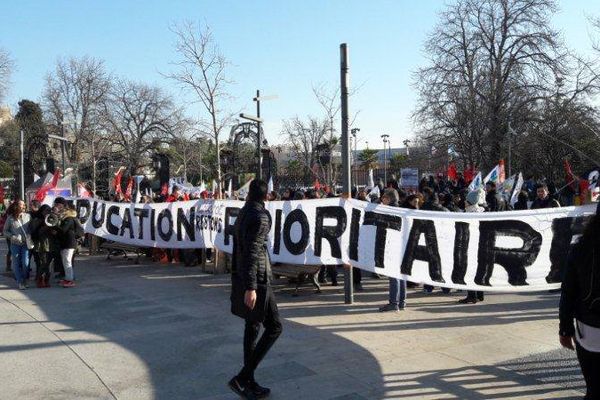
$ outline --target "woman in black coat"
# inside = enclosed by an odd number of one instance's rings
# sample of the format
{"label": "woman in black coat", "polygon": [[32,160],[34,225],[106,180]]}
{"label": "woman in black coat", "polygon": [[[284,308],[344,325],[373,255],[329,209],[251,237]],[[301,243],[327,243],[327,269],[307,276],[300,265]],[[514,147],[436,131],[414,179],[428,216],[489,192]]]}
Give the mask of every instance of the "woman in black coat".
{"label": "woman in black coat", "polygon": [[600,393],[600,232],[600,213],[597,213],[589,222],[582,237],[572,250],[569,257],[569,262],[565,277],[562,284],[562,292],[559,311],[560,321],[559,339],[562,346],[572,350],[576,350],[580,365],[587,387],[587,393],[585,399],[600,399]]}

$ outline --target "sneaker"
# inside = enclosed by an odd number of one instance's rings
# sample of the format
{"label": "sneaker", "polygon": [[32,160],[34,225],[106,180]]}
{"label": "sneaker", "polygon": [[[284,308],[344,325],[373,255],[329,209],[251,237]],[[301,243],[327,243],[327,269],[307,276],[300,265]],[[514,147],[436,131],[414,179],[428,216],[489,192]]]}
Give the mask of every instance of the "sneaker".
{"label": "sneaker", "polygon": [[475,304],[477,303],[477,299],[475,298],[467,297],[458,301],[459,304]]}
{"label": "sneaker", "polygon": [[238,395],[241,397],[244,391],[244,387],[241,383],[237,376],[234,376],[228,383],[229,388]]}
{"label": "sneaker", "polygon": [[76,286],[74,281],[66,280],[60,285],[65,288],[74,287]]}
{"label": "sneaker", "polygon": [[364,291],[364,289],[362,285],[363,284],[356,284],[354,285],[354,289],[356,292],[360,292]]}
{"label": "sneaker", "polygon": [[237,376],[233,377],[228,383],[229,388],[235,393],[243,399],[249,400],[253,400],[257,399],[257,398],[252,389],[247,385],[244,386],[238,378]]}
{"label": "sneaker", "polygon": [[399,310],[399,309],[398,305],[389,303],[389,304],[386,305],[379,308],[379,312],[387,312],[391,311],[398,312]]}
{"label": "sneaker", "polygon": [[26,288],[26,287],[23,283],[19,283],[18,287],[20,291],[21,290],[25,290]]}
{"label": "sneaker", "polygon": [[247,387],[255,396],[257,399],[261,399],[265,398],[269,396],[271,392],[271,389],[264,387],[260,386],[256,381],[252,380],[252,381],[248,382]]}

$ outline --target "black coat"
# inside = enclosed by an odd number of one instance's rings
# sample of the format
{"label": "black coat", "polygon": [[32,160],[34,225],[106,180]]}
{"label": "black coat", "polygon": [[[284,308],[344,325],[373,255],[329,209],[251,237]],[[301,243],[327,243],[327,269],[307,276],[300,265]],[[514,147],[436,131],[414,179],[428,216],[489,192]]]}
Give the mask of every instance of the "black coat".
{"label": "black coat", "polygon": [[438,211],[445,212],[450,211],[438,203],[437,203],[431,200],[426,200],[420,208],[421,210],[430,211]]}
{"label": "black coat", "polygon": [[77,235],[76,237],[77,222],[74,216],[69,215],[62,219],[58,227],[60,244],[61,249],[77,249]]}
{"label": "black coat", "polygon": [[531,206],[531,209],[536,209],[555,208],[560,207],[560,203],[556,200],[549,196],[542,200],[538,198],[536,198],[533,202]]}
{"label": "black coat", "polygon": [[494,190],[490,190],[486,195],[486,205],[487,203],[486,211],[491,212],[505,211],[506,209],[504,201],[500,195]]}
{"label": "black coat", "polygon": [[597,277],[600,273],[600,249],[589,248],[597,245],[587,246],[580,242],[573,247],[569,255],[569,261],[567,266],[566,275],[563,280],[559,311],[560,325],[560,336],[575,336],[574,318],[590,326],[600,328],[600,282]]}
{"label": "black coat", "polygon": [[270,284],[271,278],[271,271],[267,246],[267,240],[271,225],[271,218],[263,203],[247,201],[240,211],[235,223],[234,232],[232,258],[232,280],[237,280],[238,285],[233,285],[241,290],[256,290],[259,285],[266,285]]}

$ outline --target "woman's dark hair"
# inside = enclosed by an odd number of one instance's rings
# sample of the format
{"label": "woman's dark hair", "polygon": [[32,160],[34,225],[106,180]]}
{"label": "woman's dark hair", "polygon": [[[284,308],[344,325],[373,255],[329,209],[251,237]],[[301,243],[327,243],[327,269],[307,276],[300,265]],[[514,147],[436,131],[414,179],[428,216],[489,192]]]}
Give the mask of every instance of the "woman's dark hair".
{"label": "woman's dark hair", "polygon": [[258,202],[266,200],[268,191],[268,186],[266,182],[259,179],[255,179],[250,183],[248,195],[246,199],[248,201],[253,201]]}
{"label": "woman's dark hair", "polygon": [[14,218],[18,217],[18,205],[22,200],[18,198],[16,198],[10,205],[8,209],[7,213]]}

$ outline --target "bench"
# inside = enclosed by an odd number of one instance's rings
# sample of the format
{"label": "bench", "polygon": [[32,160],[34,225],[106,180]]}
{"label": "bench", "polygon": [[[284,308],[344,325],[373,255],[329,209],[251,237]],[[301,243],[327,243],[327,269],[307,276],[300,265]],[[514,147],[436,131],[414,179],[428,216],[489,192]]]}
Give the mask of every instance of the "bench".
{"label": "bench", "polygon": [[106,249],[108,252],[106,260],[110,260],[113,255],[117,254],[121,254],[129,259],[128,257],[128,253],[135,253],[136,257],[135,264],[139,264],[140,260],[140,255],[145,252],[145,248],[133,246],[111,241],[106,241],[100,245],[100,249]]}
{"label": "bench", "polygon": [[293,295],[297,297],[299,287],[308,280],[309,280],[316,289],[317,293],[321,293],[321,289],[318,280],[318,276],[321,266],[319,265],[304,265],[282,264],[273,264],[271,268],[273,275],[289,278],[290,282],[295,282],[296,284],[295,290]]}

